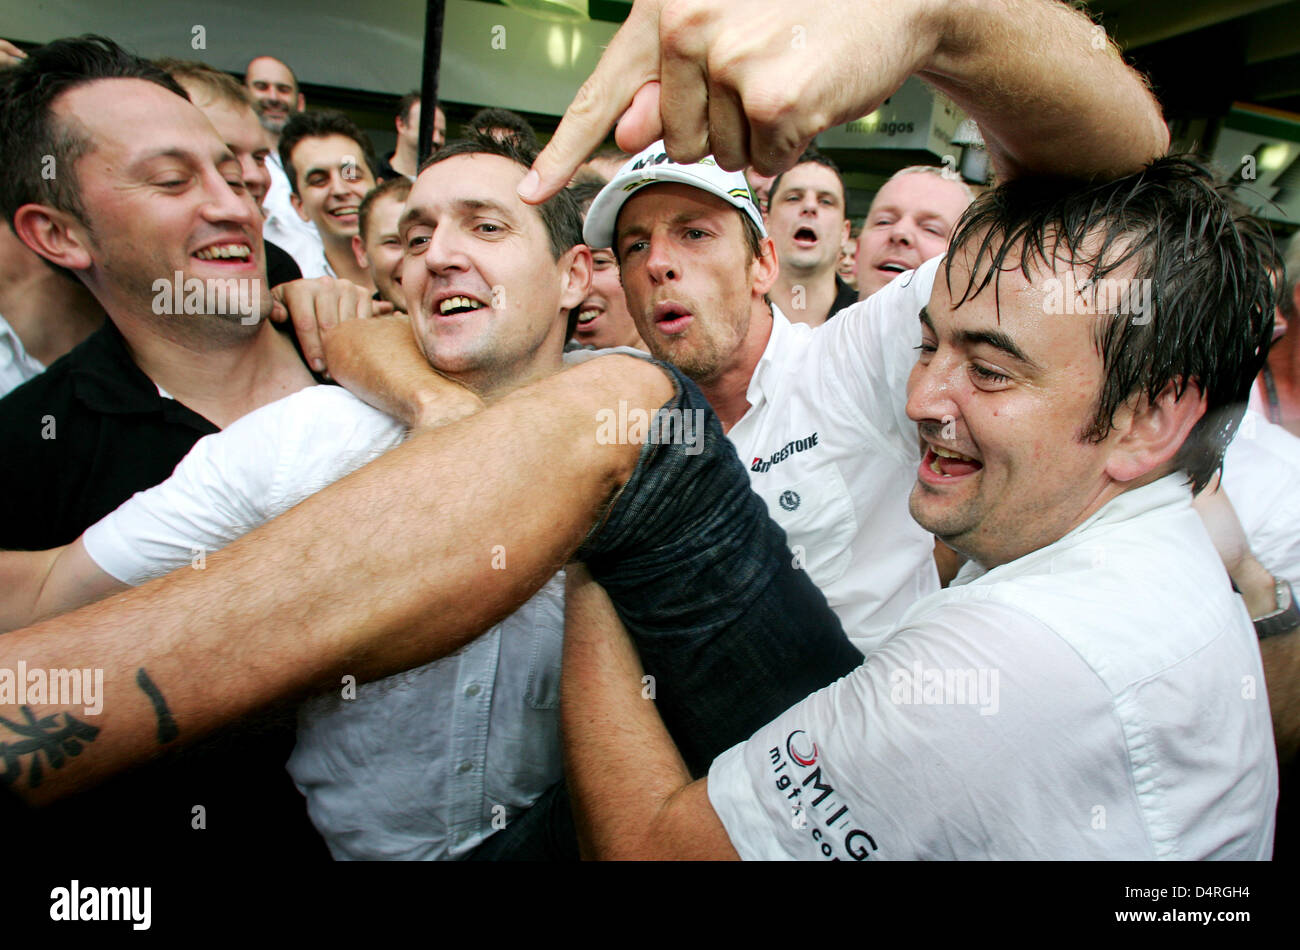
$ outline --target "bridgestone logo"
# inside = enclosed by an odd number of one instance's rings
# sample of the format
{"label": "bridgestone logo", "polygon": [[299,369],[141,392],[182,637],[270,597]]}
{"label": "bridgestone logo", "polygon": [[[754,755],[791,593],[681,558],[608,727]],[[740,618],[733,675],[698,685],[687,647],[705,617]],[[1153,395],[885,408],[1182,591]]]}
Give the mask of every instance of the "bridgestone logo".
{"label": "bridgestone logo", "polygon": [[780,463],[796,453],[808,450],[818,444],[818,433],[814,432],[810,436],[790,442],[774,453],[766,461],[757,456],[752,460],[750,470],[759,473],[768,471],[772,466]]}

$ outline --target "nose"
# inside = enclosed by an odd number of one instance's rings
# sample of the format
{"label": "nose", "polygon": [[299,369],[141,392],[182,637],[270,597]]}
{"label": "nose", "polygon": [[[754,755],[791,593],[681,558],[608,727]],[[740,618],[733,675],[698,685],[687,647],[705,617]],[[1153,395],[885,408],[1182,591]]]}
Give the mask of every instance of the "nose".
{"label": "nose", "polygon": [[954,373],[954,361],[937,353],[931,354],[928,363],[916,362],[908,378],[906,412],[909,419],[923,426],[927,423],[946,424],[958,418],[959,412],[955,397],[957,391]]}
{"label": "nose", "polygon": [[889,239],[891,243],[899,244],[905,246],[913,246],[916,242],[915,235],[913,229],[906,223],[905,219],[900,217],[890,228]]}
{"label": "nose", "polygon": [[425,267],[431,273],[441,275],[467,270],[468,265],[467,260],[457,241],[453,227],[437,226],[429,237],[424,251],[421,257]]}
{"label": "nose", "polygon": [[215,223],[233,223],[245,226],[252,226],[256,222],[260,229],[260,221],[256,217],[257,211],[256,202],[248,192],[237,193],[226,180],[224,175],[214,167],[208,173],[208,182],[205,187],[207,199],[203,207],[203,214],[206,219]]}
{"label": "nose", "polygon": [[650,244],[645,263],[649,277],[656,284],[677,279],[680,273],[679,267],[672,258],[669,248],[669,243],[667,239],[658,235],[651,235]]}

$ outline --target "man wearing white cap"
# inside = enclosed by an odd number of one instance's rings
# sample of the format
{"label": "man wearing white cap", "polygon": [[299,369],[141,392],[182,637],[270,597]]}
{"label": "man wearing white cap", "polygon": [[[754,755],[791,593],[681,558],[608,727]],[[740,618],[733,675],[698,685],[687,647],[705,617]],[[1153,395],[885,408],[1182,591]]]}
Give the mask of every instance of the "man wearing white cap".
{"label": "man wearing white cap", "polygon": [[851,639],[865,654],[875,648],[912,603],[939,588],[931,536],[908,515],[907,498],[915,478],[915,460],[882,435],[876,418],[885,408],[861,404],[848,381],[861,375],[863,362],[888,355],[868,353],[868,337],[849,328],[793,324],[767,296],[779,273],[778,257],[742,172],[725,172],[710,157],[690,166],[673,163],[658,142],[631,160],[593,202],[583,231],[590,246],[612,246],[619,260],[630,313],[656,358],[675,364],[701,387],[748,471],[752,487],[787,534],[793,555],[827,597]]}

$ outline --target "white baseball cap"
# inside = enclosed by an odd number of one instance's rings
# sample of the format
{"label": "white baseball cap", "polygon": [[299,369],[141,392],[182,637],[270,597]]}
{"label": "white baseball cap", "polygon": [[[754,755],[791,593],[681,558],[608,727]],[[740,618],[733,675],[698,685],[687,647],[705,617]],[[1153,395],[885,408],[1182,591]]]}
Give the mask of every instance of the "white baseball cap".
{"label": "white baseball cap", "polygon": [[662,140],[653,144],[629,161],[597,195],[590,206],[584,227],[584,239],[589,246],[597,248],[611,247],[614,241],[616,219],[623,205],[636,191],[653,184],[678,183],[694,187],[715,195],[731,204],[753,221],[762,237],[768,236],[761,215],[755,203],[747,181],[742,172],[728,172],[718,166],[712,156],[707,156],[699,162],[687,165],[675,163],[668,157]]}

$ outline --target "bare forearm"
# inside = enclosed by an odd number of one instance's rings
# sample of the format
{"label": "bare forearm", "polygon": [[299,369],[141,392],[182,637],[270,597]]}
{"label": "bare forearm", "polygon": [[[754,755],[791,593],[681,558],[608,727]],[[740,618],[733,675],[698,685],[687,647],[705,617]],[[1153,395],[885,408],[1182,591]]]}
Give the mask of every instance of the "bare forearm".
{"label": "bare forearm", "polygon": [[0,551],[0,632],[12,630],[33,622],[36,616],[36,605],[42,588],[60,549],[51,549],[46,551]]}
{"label": "bare forearm", "polygon": [[[639,445],[598,445],[593,408],[623,398],[652,412],[672,395],[672,385],[662,372],[639,360],[610,357],[553,377],[507,398],[482,414],[413,439],[207,559],[205,571],[183,570],[108,600],[0,639],[0,669],[24,659],[29,667],[104,669],[105,704],[92,724],[99,732],[82,753],[67,760],[36,789],[21,781],[14,787],[34,800],[57,797],[157,752],[162,722],[159,701],[138,683],[141,668],[165,703],[181,741],[188,741],[271,702],[351,674],[360,682],[416,666],[452,651],[517,608],[562,566],[635,466]],[[0,705],[0,717],[21,725],[25,715],[14,702]],[[63,707],[28,703],[34,716],[64,716]],[[0,722],[0,743],[21,734]]]}
{"label": "bare forearm", "polygon": [[1300,748],[1300,628],[1290,633],[1261,640],[1260,645],[1279,760],[1284,764],[1294,760]]}
{"label": "bare forearm", "polygon": [[1114,177],[1133,172],[1168,149],[1168,133],[1155,100],[1139,76],[1124,64],[1101,27],[1056,0],[968,0],[940,5],[931,33],[940,38],[919,76],[949,95],[979,124],[1000,179],[1027,173]]}
{"label": "bare forearm", "polygon": [[690,775],[659,715],[643,681],[640,661],[606,594],[579,566],[571,570],[566,600],[566,631],[561,714],[565,742],[566,772],[584,856],[603,859],[708,858],[736,856],[714,813],[700,814],[703,783],[692,784]]}

